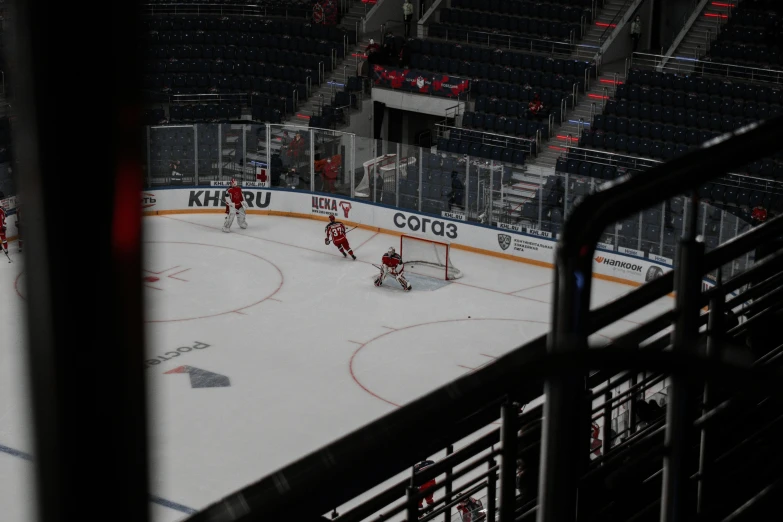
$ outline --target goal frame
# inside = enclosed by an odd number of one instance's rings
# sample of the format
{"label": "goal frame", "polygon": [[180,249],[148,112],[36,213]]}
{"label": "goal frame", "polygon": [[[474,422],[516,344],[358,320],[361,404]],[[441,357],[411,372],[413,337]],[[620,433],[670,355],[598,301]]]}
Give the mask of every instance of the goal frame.
{"label": "goal frame", "polygon": [[400,247],[399,251],[401,258],[402,256],[403,263],[407,263],[405,258],[403,246],[405,238],[421,242],[438,245],[444,245],[446,253],[444,270],[445,274],[444,280],[449,281],[461,277],[461,271],[457,270],[460,276],[449,279],[449,261],[451,257],[451,244],[447,242],[435,240],[407,234],[400,234]]}

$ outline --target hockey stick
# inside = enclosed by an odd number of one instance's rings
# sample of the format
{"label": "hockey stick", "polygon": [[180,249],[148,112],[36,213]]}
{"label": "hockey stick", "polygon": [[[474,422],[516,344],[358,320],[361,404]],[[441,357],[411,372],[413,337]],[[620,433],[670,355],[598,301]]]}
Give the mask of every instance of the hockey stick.
{"label": "hockey stick", "polygon": [[7,258],[8,258],[8,262],[11,263],[13,262],[10,257],[7,251],[4,250],[4,252]]}
{"label": "hockey stick", "polygon": [[358,228],[358,225],[346,231],[346,234],[355,229]]}

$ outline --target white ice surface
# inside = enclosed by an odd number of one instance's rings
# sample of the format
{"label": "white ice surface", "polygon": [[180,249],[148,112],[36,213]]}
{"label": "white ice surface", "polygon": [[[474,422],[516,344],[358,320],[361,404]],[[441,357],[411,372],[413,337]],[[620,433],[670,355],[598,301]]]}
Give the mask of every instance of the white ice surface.
{"label": "white ice surface", "polygon": [[[547,330],[550,313],[552,270],[453,249],[452,258],[465,277],[440,288],[406,293],[389,277],[382,288],[373,287],[374,266],[389,246],[399,246],[399,238],[356,228],[347,236],[359,260],[344,259],[334,247],[324,245],[323,222],[270,216],[248,216],[249,229],[221,233],[222,215],[181,215],[145,218],[148,358],[164,357],[147,371],[151,409],[152,495],[196,510],[451,380],[485,364]],[[32,521],[32,466],[10,450],[31,453],[23,349],[23,309],[24,279],[22,260],[12,243],[13,264],[0,262],[0,326],[3,342],[0,346],[0,510],[3,522]],[[230,387],[192,388],[188,375],[164,373],[185,365],[230,377]],[[599,343],[672,306],[671,298],[665,298],[602,332],[594,340]],[[595,280],[593,298],[594,306],[628,292],[632,287]],[[187,516],[178,510],[151,504],[155,521],[172,522]],[[176,351],[196,343],[208,343],[208,348]]]}

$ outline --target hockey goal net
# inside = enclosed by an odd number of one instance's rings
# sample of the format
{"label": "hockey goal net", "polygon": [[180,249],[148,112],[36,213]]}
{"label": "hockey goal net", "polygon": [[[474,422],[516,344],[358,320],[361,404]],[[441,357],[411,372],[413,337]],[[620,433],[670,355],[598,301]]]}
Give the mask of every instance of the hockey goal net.
{"label": "hockey goal net", "polygon": [[423,275],[448,280],[454,280],[462,277],[462,272],[454,266],[451,257],[451,248],[448,243],[410,236],[402,235],[400,242],[400,255],[404,261],[405,272]]}

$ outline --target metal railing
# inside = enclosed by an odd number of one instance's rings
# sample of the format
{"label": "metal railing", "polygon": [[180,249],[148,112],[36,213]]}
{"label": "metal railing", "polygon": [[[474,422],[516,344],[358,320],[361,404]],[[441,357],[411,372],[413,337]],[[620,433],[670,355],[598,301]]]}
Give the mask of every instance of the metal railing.
{"label": "metal railing", "polygon": [[629,66],[652,68],[670,73],[687,74],[709,77],[741,80],[746,82],[783,84],[783,70],[768,69],[738,65],[725,64],[712,61],[694,59],[682,57],[667,57],[663,55],[640,53],[634,53],[628,62]]}
{"label": "metal railing", "polygon": [[249,4],[245,5],[229,4],[173,3],[169,4],[142,4],[142,13],[148,15],[205,15],[228,16],[257,17],[280,16],[307,19],[312,19],[313,12],[311,8],[297,8],[286,5],[282,10],[279,6],[271,7],[264,5],[257,5]]}
{"label": "metal railing", "polygon": [[[577,206],[565,226],[556,255],[556,298],[553,307],[553,326],[547,349],[551,355],[575,356],[587,352],[592,315],[590,306],[593,254],[601,235],[607,226],[636,212],[698,186],[728,171],[780,149],[775,137],[783,128],[783,116],[773,120],[738,130],[731,137],[672,161],[643,175],[631,177],[600,192]],[[568,519],[575,512],[578,484],[574,476],[573,463],[580,460],[572,434],[579,433],[580,403],[585,387],[584,379],[576,373],[548,379],[546,387],[542,458],[543,474],[539,499],[539,520],[543,522]],[[704,256],[703,244],[696,242],[695,204],[692,208],[693,217],[685,239],[679,243],[677,274],[677,315],[673,321],[673,353],[686,354],[693,350],[699,331],[698,320],[702,278],[705,273],[720,267],[724,262],[714,262],[732,248],[717,249],[709,258]],[[668,408],[667,440],[674,440],[664,464],[661,504],[661,520],[685,520],[683,496],[687,481],[685,462],[687,439],[671,439],[687,428],[688,384],[682,376],[673,381],[672,399]],[[783,218],[763,226],[765,232],[783,232]],[[673,273],[667,280],[673,281]]]}
{"label": "metal railing", "polygon": [[[462,28],[451,30],[444,26],[445,40],[461,41],[469,44],[490,47],[494,49],[501,48],[523,52],[532,52],[554,56],[570,57],[574,49],[574,42],[573,31],[568,41],[544,40],[524,36],[481,31]],[[584,59],[592,59],[596,53],[586,55]],[[428,30],[427,37],[434,38],[440,38],[440,36],[430,36],[429,31],[429,26],[426,26]],[[593,46],[581,45],[586,49]],[[460,37],[463,33],[465,38]]]}

